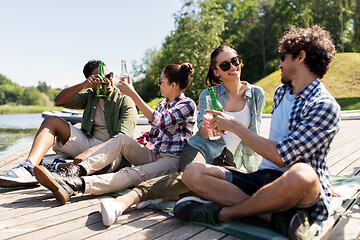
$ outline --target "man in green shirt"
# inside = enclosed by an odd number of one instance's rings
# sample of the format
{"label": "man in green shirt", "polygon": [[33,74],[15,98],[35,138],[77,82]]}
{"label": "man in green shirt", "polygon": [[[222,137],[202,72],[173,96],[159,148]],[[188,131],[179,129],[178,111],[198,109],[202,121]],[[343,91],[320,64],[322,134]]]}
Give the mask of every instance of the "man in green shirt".
{"label": "man in green shirt", "polygon": [[[74,158],[74,163],[79,162],[86,158],[87,156],[101,147],[103,142],[120,134],[125,134],[133,138],[137,117],[137,112],[135,104],[130,97],[122,95],[117,87],[114,86],[113,79],[113,73],[111,73],[104,64],[104,73],[106,77],[107,94],[106,98],[97,97],[96,92],[96,87],[102,80],[98,72],[100,60],[90,60],[84,67],[83,72],[86,78],[84,82],[63,89],[55,98],[56,105],[73,109],[84,109],[81,125],[81,129],[77,128],[60,118],[55,116],[47,117],[42,123],[37,133],[26,161],[7,171],[0,172],[0,187],[12,187],[36,185],[37,181],[33,175],[33,167],[41,162],[47,151],[53,146],[54,151],[64,157],[69,156]],[[118,170],[124,164],[126,164],[126,160],[122,161],[121,157],[105,168],[101,172],[110,172]],[[82,89],[89,89],[83,93]]]}

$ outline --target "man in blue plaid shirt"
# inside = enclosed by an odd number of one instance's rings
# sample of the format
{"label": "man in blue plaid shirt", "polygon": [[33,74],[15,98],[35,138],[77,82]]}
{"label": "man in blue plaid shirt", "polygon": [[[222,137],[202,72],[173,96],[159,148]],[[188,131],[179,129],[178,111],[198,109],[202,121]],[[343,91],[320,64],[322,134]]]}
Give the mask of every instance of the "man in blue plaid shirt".
{"label": "man in blue plaid shirt", "polygon": [[330,63],[334,58],[336,51],[329,32],[318,26],[307,28],[301,28],[291,27],[281,40],[278,49],[282,61],[280,65],[282,85],[275,90],[269,140],[255,134],[239,123],[233,118],[221,112],[208,111],[218,116],[211,121],[221,132],[227,130],[237,134],[247,145],[262,156],[263,160],[258,170],[252,173],[243,173],[235,169],[195,163],[188,165],[184,172],[182,180],[189,188],[211,202],[192,197],[179,200],[174,209],[175,216],[187,221],[198,221],[208,223],[228,222],[248,216],[256,215],[272,223],[275,229],[291,239],[303,239],[311,223],[315,221],[320,222],[328,218],[328,210],[331,198],[331,185],[326,157],[333,139],[339,128],[340,114],[340,108],[336,101],[320,81],[327,71]]}

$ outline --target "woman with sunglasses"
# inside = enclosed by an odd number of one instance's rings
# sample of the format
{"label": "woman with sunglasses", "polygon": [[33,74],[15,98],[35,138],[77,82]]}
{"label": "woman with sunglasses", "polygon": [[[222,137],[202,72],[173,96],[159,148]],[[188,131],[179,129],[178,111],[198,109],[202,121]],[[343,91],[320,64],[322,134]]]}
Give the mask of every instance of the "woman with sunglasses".
{"label": "woman with sunglasses", "polygon": [[[222,105],[225,112],[233,116],[239,121],[259,135],[261,116],[265,103],[265,93],[261,88],[240,80],[241,70],[241,59],[233,48],[226,45],[221,45],[213,51],[211,55],[210,64],[206,80],[206,85],[214,89],[217,99]],[[189,141],[184,147],[180,157],[180,170],[183,171],[187,164],[194,162],[241,168],[243,166],[246,171],[255,171],[261,161],[261,157],[243,143],[235,134],[228,132],[217,140],[209,140],[208,128],[203,125],[206,120],[204,110],[207,110],[206,97],[210,94],[207,88],[200,93],[199,101],[198,126],[199,130]],[[177,200],[180,195],[185,195],[189,194],[190,190],[181,180],[182,171],[151,179],[141,183],[128,193],[115,199],[107,200],[112,203],[111,207],[103,207],[102,210],[103,221],[105,225],[110,225],[128,208],[134,204],[137,204],[137,208],[142,208],[149,204],[158,204],[166,200]]]}

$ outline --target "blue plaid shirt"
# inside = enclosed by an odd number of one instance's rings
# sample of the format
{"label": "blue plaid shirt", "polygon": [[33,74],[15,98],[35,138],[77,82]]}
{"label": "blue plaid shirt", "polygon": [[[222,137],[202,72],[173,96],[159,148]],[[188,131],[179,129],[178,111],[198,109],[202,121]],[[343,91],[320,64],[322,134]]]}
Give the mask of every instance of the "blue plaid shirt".
{"label": "blue plaid shirt", "polygon": [[191,98],[187,98],[183,93],[169,104],[167,98],[159,102],[157,109],[153,115],[153,119],[150,123],[151,127],[149,134],[149,141],[155,145],[153,151],[156,153],[171,153],[175,155],[180,155],[183,147],[188,141],[193,134],[194,128],[196,121],[196,104]]}
{"label": "blue plaid shirt", "polygon": [[[326,220],[329,214],[328,210],[330,203],[332,194],[331,187],[330,174],[326,164],[327,160],[326,157],[330,149],[330,144],[339,129],[340,113],[340,107],[318,78],[304,89],[297,94],[290,116],[289,125],[289,135],[277,143],[277,148],[284,163],[288,167],[297,162],[304,162],[312,166],[318,175],[322,187],[321,194],[321,199],[316,205],[313,215],[313,219],[320,222]],[[273,111],[279,104],[286,91],[292,88],[290,85],[282,85],[275,90],[273,106]]]}

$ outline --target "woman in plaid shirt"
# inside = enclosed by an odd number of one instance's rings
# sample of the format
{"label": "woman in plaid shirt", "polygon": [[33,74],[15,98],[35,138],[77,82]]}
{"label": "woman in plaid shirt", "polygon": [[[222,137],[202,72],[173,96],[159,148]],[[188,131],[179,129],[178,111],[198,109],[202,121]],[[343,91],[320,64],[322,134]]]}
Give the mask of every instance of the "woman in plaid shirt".
{"label": "woman in plaid shirt", "polygon": [[[52,173],[42,166],[34,168],[35,175],[39,183],[50,189],[53,193],[56,199],[62,203],[66,203],[71,195],[76,191],[98,195],[119,191],[131,186],[137,185],[144,180],[177,171],[179,167],[179,158],[182,148],[192,135],[194,130],[196,119],[196,103],[191,99],[186,97],[183,93],[190,83],[190,76],[193,72],[193,66],[189,63],[184,63],[180,65],[176,64],[172,64],[165,66],[158,81],[161,93],[166,98],[159,103],[157,110],[154,110],[145,103],[132,86],[130,79],[125,82],[119,82],[119,88],[122,93],[132,98],[137,106],[147,119],[152,127],[149,134],[153,148],[150,149],[144,145],[139,144],[136,140],[125,135],[121,134],[101,145],[98,149],[93,152],[88,153],[78,165],[74,165],[66,170],[71,174],[62,174]],[[135,167],[126,167],[115,173],[86,176],[95,173],[112,163],[116,158],[123,156]]]}

